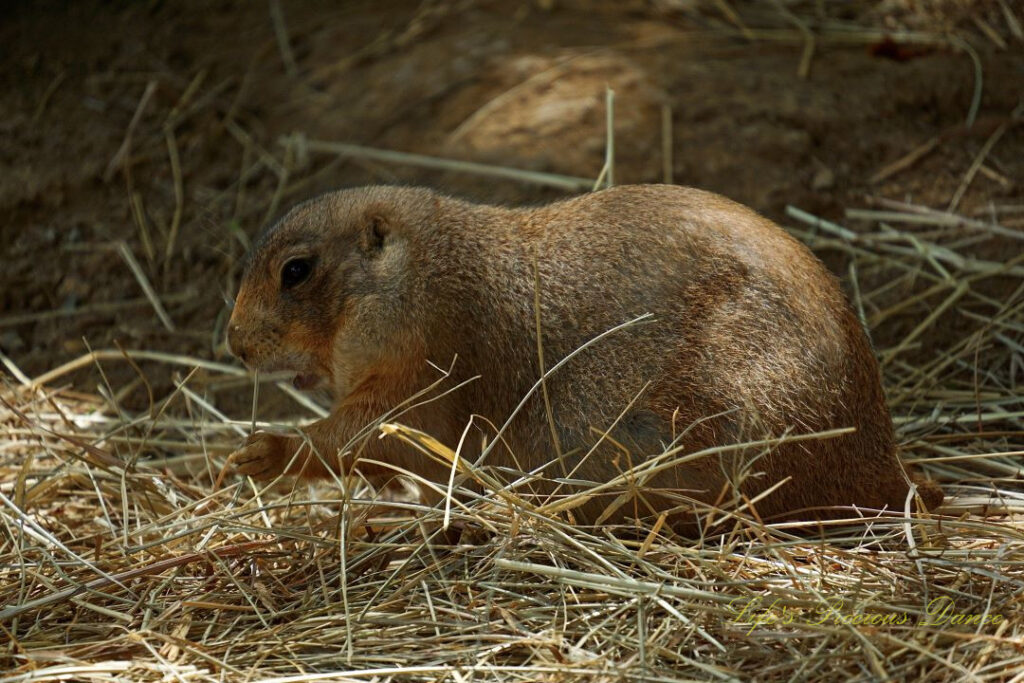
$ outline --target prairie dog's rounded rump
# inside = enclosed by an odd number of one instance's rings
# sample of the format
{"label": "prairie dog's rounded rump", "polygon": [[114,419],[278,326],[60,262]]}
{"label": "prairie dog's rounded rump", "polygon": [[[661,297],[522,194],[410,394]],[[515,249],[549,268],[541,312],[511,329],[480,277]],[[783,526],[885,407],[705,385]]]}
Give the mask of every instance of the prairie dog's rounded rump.
{"label": "prairie dog's rounded rump", "polygon": [[[753,496],[787,480],[756,504],[761,517],[836,515],[835,505],[903,509],[909,482],[895,453],[892,428],[873,351],[836,280],[809,250],[771,222],[740,205],[708,192],[672,186],[624,186],[532,209],[509,209],[471,204],[419,188],[371,187],[329,193],[297,207],[259,242],[242,284],[230,327],[232,348],[252,367],[295,370],[303,385],[315,380],[331,389],[336,400],[331,416],[306,430],[327,465],[300,444],[240,450],[243,471],[277,474],[299,449],[292,470],[314,475],[347,470],[368,457],[429,477],[445,476],[443,467],[395,440],[357,437],[365,426],[437,379],[437,367],[454,368],[445,388],[466,380],[466,385],[406,412],[400,419],[454,447],[475,415],[462,457],[477,459],[483,439],[491,440],[540,377],[539,346],[547,369],[575,354],[545,381],[547,402],[535,391],[484,461],[504,474],[535,472],[519,494],[537,502],[604,484],[636,466],[645,492],[625,504],[618,491],[594,497],[574,512],[584,522],[654,516],[670,509],[683,529],[709,504]],[[848,427],[855,431],[836,436],[733,450],[660,468],[666,449],[680,455],[772,437],[804,435]],[[942,500],[930,487],[924,500],[930,508]],[[306,279],[292,286],[287,274],[307,273]],[[606,335],[607,331],[645,315],[650,317]]]}

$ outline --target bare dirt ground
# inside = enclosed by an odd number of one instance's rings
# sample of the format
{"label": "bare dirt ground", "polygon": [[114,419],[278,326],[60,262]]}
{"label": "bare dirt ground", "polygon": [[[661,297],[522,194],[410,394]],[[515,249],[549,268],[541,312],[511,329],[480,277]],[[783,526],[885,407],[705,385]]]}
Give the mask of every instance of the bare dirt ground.
{"label": "bare dirt ground", "polygon": [[[13,9],[1,27],[3,95],[0,99],[0,234],[4,266],[0,273],[0,348],[31,377],[92,348],[125,345],[224,359],[223,323],[247,241],[291,203],[330,188],[376,182],[423,184],[488,202],[544,202],[565,193],[511,181],[289,151],[279,141],[290,135],[594,177],[604,161],[604,85],[616,89],[616,182],[653,182],[664,178],[662,115],[671,115],[672,180],[720,192],[781,221],[787,204],[833,219],[877,196],[946,208],[982,147],[1018,105],[1024,73],[1019,41],[1004,49],[983,36],[977,41],[983,84],[973,127],[965,128],[976,86],[976,68],[966,52],[926,45],[899,46],[877,37],[819,41],[801,79],[802,40],[779,10],[739,4],[743,19],[735,24],[712,6],[638,2],[462,2],[283,3],[282,15],[293,65],[275,40],[275,24],[265,3],[34,3]],[[967,215],[1022,202],[1024,128],[1005,130],[957,207]],[[125,241],[163,301],[174,330],[161,323],[115,244]],[[877,172],[933,140],[934,149],[900,172],[872,183]],[[737,26],[763,28],[779,35],[747,40]],[[74,376],[87,388],[100,379],[93,368]],[[120,365],[109,371],[127,378],[133,371]]]}

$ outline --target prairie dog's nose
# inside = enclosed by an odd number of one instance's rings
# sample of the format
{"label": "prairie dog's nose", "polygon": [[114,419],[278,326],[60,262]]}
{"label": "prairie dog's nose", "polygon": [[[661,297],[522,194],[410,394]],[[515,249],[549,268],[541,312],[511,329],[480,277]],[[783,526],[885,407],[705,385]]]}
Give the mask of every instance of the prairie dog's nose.
{"label": "prairie dog's nose", "polygon": [[238,324],[229,324],[227,337],[228,347],[232,354],[239,358],[243,363],[247,363],[248,354],[248,350],[245,346],[243,339],[242,330]]}

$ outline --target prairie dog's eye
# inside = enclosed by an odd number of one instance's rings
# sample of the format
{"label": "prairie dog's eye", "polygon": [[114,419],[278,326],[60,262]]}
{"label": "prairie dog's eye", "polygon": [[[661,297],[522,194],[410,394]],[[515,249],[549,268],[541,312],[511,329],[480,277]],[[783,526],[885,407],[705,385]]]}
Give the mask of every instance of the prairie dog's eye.
{"label": "prairie dog's eye", "polygon": [[313,264],[309,258],[299,257],[287,261],[282,268],[281,275],[281,283],[282,289],[290,289],[306,281],[312,272]]}

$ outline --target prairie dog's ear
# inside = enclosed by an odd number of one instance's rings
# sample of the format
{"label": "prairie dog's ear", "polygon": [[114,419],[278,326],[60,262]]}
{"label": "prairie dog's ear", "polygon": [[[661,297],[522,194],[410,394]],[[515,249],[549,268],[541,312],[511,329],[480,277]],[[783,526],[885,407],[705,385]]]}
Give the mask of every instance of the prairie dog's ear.
{"label": "prairie dog's ear", "polygon": [[390,236],[391,228],[386,218],[381,213],[373,212],[367,214],[364,219],[359,238],[359,244],[362,251],[369,257],[373,257],[379,254],[383,249]]}

